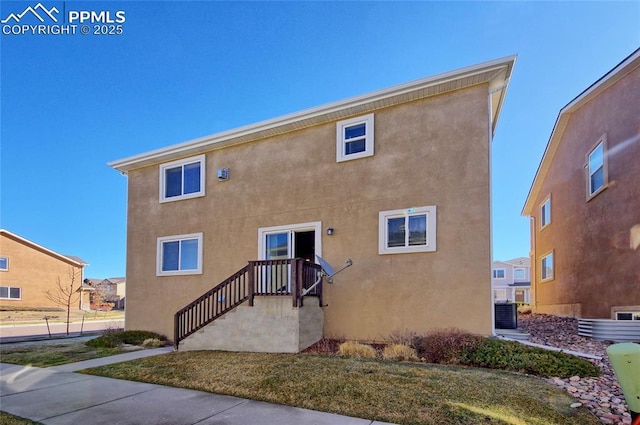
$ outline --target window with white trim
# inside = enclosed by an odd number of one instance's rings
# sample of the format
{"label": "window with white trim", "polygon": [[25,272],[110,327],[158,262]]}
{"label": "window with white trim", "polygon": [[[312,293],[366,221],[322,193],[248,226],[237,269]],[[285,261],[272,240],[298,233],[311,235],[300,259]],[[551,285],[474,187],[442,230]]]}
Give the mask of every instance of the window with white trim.
{"label": "window with white trim", "polygon": [[19,300],[21,299],[21,288],[19,287],[0,286],[0,299]]}
{"label": "window with white trim", "polygon": [[205,194],[205,154],[200,156],[174,161],[160,165],[160,191],[159,196],[160,202],[167,202],[204,196]]}
{"label": "window with white trim", "polygon": [[436,251],[436,227],[437,223],[436,210],[436,206],[425,206],[421,207],[397,210],[385,211],[379,213],[379,254],[394,254],[420,252],[429,252]]}
{"label": "window with white trim", "polygon": [[203,233],[190,234],[160,237],[157,240],[157,276],[175,275],[202,274],[202,245]]}
{"label": "window with white trim", "polygon": [[640,312],[630,312],[632,311],[627,312],[621,311],[619,311],[615,313],[616,317],[616,320],[636,320],[640,321]]}
{"label": "window with white trim", "polygon": [[506,269],[502,268],[495,268],[497,269],[493,269],[493,278],[496,279],[505,279]]}
{"label": "window with white trim", "polygon": [[549,196],[540,207],[540,224],[541,228],[545,227],[551,223],[551,201],[550,196]]}
{"label": "window with white trim", "polygon": [[594,196],[605,188],[607,183],[607,177],[606,162],[605,158],[606,154],[605,149],[605,141],[603,137],[592,151],[587,155],[587,194],[589,198]]}
{"label": "window with white trim", "polygon": [[554,275],[554,262],[553,253],[549,253],[541,258],[541,281],[549,280],[553,279]]}
{"label": "window with white trim", "polygon": [[514,268],[514,280],[522,280],[526,279],[526,270],[523,268]]}
{"label": "window with white trim", "polygon": [[1,257],[0,258],[0,271],[8,271],[9,269],[9,261],[8,257],[3,256]]}
{"label": "window with white trim", "polygon": [[374,113],[363,116],[337,122],[336,162],[340,162],[366,157],[374,155]]}

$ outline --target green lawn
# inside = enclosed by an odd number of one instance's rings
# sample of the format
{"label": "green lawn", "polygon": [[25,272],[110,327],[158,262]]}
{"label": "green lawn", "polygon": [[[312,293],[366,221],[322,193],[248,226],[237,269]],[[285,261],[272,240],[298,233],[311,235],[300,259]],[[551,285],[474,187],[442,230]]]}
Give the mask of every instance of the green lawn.
{"label": "green lawn", "polygon": [[599,424],[598,420],[585,408],[571,409],[570,405],[574,400],[567,394],[537,378],[514,373],[494,370],[413,363],[396,363],[377,360],[359,360],[322,355],[300,354],[296,355],[203,351],[199,352],[179,352],[91,369],[85,373],[187,388],[300,407],[352,416],[401,424],[582,424]]}

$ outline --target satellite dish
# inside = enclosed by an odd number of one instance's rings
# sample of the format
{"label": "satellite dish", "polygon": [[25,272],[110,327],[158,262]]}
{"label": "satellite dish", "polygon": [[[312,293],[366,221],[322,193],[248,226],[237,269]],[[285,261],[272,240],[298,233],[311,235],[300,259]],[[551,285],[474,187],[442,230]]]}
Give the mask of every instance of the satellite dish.
{"label": "satellite dish", "polygon": [[307,289],[303,290],[302,296],[304,296],[311,291],[321,282],[324,277],[326,277],[328,283],[333,283],[333,276],[345,269],[351,266],[353,263],[351,259],[347,259],[345,262],[345,266],[338,271],[334,271],[334,268],[325,260],[321,256],[316,255],[316,260],[320,265],[322,269],[313,285]]}
{"label": "satellite dish", "polygon": [[317,263],[320,264],[327,276],[331,276],[335,273],[333,267],[325,260],[321,257],[317,255],[316,256]]}

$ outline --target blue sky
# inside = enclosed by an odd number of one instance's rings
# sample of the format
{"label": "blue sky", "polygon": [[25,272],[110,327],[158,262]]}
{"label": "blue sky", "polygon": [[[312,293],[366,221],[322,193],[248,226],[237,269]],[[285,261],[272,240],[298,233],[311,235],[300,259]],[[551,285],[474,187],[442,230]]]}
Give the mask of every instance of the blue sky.
{"label": "blue sky", "polygon": [[[60,35],[0,34],[0,226],[57,252],[79,256],[89,263],[85,276],[98,278],[124,276],[126,247],[126,178],[105,163],[184,141],[417,79],[513,54],[519,55],[493,144],[493,177],[494,259],[506,259],[529,255],[529,221],[519,215],[560,108],[640,46],[640,2],[196,2],[182,1],[140,2],[40,1],[49,10],[55,6],[64,16],[71,11],[109,11],[113,20],[117,11],[126,12],[121,35],[102,35],[77,33]],[[1,1],[0,20],[39,2]],[[22,22],[36,24],[35,17],[25,15]]]}

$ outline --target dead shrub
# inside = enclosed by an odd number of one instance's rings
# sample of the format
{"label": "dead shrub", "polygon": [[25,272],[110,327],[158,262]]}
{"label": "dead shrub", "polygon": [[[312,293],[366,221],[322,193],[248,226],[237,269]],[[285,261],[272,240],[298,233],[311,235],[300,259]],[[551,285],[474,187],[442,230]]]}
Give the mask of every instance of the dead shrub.
{"label": "dead shrub", "polygon": [[417,351],[419,357],[427,362],[432,363],[458,364],[462,353],[476,348],[482,343],[482,337],[454,328],[448,329],[437,329],[423,336],[419,336],[414,339],[413,345]]}
{"label": "dead shrub", "polygon": [[162,341],[156,338],[148,338],[143,341],[142,346],[146,348],[155,348],[162,347],[163,345]]}
{"label": "dead shrub", "polygon": [[407,345],[403,344],[397,344],[393,343],[385,347],[382,353],[382,357],[384,360],[399,361],[418,361],[417,353],[415,349]]}
{"label": "dead shrub", "polygon": [[343,357],[364,358],[376,358],[376,351],[373,347],[353,341],[348,341],[341,344],[338,349],[338,355]]}

